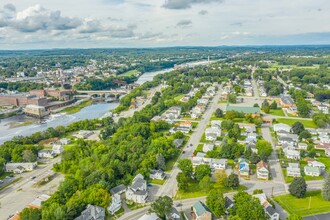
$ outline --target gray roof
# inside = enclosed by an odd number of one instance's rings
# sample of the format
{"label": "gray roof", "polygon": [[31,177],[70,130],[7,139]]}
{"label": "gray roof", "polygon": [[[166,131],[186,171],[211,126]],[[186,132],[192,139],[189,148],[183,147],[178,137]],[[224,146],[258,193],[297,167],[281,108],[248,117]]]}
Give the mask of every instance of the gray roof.
{"label": "gray roof", "polygon": [[271,216],[272,216],[276,213],[275,209],[271,206],[269,206],[266,208],[266,212]]}
{"label": "gray roof", "polygon": [[132,183],[131,188],[136,191],[138,189],[142,187],[142,186],[146,184],[146,181],[143,179],[137,178],[139,179],[137,179]]}
{"label": "gray roof", "polygon": [[105,218],[105,209],[101,207],[94,205],[90,205],[90,203],[84,211],[83,211],[79,217],[75,218],[75,220],[104,220]]}
{"label": "gray roof", "polygon": [[294,100],[290,97],[292,96],[284,95],[286,96],[281,96],[281,99],[283,103],[288,104],[294,104]]}
{"label": "gray roof", "polygon": [[120,184],[122,185],[119,185],[111,189],[110,190],[111,195],[117,194],[118,193],[126,189],[126,186],[124,184]]}
{"label": "gray roof", "polygon": [[225,199],[226,200],[225,203],[225,208],[227,208],[231,207],[234,203],[230,198],[226,196]]}
{"label": "gray roof", "polygon": [[175,138],[174,143],[176,147],[180,147],[183,143],[183,139],[176,139]]}

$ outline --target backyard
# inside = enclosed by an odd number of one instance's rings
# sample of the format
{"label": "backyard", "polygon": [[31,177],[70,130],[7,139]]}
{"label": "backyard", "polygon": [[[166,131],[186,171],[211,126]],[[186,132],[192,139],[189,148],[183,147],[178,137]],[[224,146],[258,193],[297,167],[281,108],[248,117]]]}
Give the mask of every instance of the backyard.
{"label": "backyard", "polygon": [[306,128],[316,128],[316,127],[315,123],[311,120],[307,120],[291,119],[283,118],[279,118],[275,120],[277,121],[277,122],[286,124],[291,126],[296,122],[298,121],[302,123],[305,127]]}
{"label": "backyard", "polygon": [[[275,201],[277,201],[289,214],[293,214],[293,213],[301,216],[305,216],[322,213],[329,212],[330,208],[330,202],[323,199],[321,195],[321,190],[316,190],[318,191],[313,191],[307,192],[306,196],[305,197],[300,199],[288,194],[274,197]],[[310,203],[310,208],[309,206]]]}

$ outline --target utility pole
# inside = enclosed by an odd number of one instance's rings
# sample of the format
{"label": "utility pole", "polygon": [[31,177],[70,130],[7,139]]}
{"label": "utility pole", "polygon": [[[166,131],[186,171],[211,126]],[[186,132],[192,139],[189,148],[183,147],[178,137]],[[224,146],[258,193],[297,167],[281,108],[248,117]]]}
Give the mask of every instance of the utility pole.
{"label": "utility pole", "polygon": [[311,203],[311,195],[309,201],[309,205],[308,209],[310,209]]}

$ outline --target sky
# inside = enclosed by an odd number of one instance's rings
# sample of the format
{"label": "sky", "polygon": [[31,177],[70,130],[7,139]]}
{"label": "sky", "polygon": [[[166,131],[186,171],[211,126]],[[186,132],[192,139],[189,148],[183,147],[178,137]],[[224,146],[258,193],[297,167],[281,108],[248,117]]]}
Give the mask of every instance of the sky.
{"label": "sky", "polygon": [[234,45],[275,45],[330,44],[330,0],[325,0],[0,0],[0,50],[9,49],[77,48],[154,47],[181,46],[211,46]]}

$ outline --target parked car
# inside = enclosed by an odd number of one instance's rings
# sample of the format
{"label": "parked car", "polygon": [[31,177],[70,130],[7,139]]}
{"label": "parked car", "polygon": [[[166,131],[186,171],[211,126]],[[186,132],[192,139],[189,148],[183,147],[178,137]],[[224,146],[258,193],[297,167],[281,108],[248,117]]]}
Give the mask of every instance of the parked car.
{"label": "parked car", "polygon": [[36,177],[37,176],[33,176],[32,178],[31,176],[31,180],[35,179]]}

